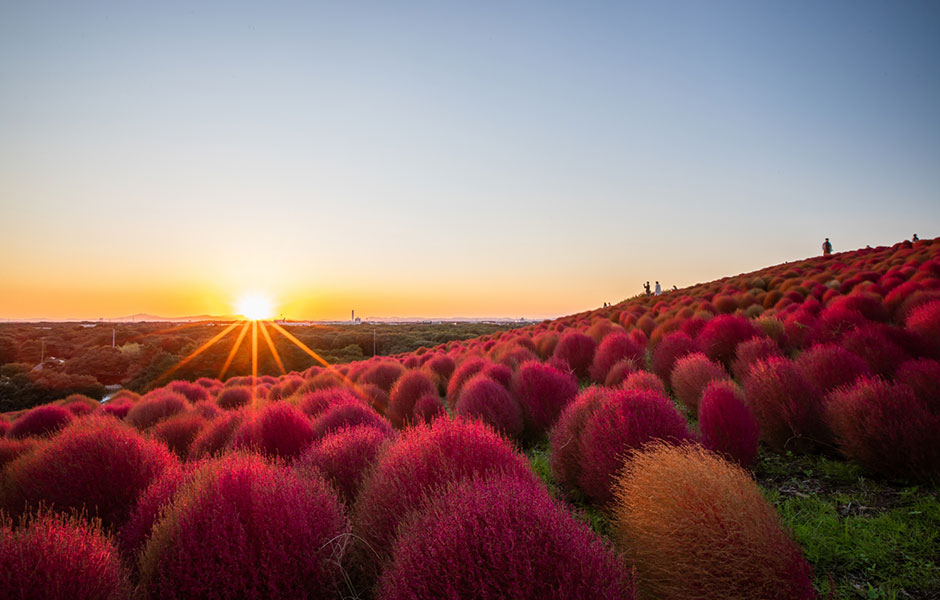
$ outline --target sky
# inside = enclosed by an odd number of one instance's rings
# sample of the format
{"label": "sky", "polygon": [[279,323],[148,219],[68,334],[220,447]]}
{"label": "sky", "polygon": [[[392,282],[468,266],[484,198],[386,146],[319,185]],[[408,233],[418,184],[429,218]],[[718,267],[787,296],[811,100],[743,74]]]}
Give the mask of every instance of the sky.
{"label": "sky", "polygon": [[837,251],[940,235],[940,8],[937,2],[330,2],[324,3],[0,2],[0,318],[111,318],[142,312],[166,316],[233,313],[236,299],[250,291],[270,296],[278,313],[298,320],[382,316],[546,318],[587,310],[637,294],[646,280],[682,287],[817,254],[827,235]]}

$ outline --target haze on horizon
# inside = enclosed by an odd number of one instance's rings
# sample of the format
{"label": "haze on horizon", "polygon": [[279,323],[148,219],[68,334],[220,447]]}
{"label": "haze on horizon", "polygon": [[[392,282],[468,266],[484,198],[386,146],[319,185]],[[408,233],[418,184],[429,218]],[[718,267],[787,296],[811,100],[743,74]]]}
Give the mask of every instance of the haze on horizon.
{"label": "haze on horizon", "polygon": [[0,318],[109,318],[138,313],[172,316],[233,313],[236,298],[252,290],[270,295],[279,314],[298,319],[346,319],[352,307],[364,316],[499,316],[539,318],[579,312],[635,295],[647,279],[681,287],[816,254],[827,235],[839,251],[939,235],[940,199],[940,6],[936,3],[812,2],[653,2],[565,5],[553,3],[371,3],[234,5],[220,2],[140,4],[3,2],[0,16]]}

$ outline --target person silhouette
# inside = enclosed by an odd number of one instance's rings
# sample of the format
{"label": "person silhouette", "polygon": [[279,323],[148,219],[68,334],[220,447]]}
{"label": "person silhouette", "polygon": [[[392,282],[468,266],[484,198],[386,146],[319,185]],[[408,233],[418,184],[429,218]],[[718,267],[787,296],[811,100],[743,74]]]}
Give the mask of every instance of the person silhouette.
{"label": "person silhouette", "polygon": [[917,234],[915,232],[912,237],[912,242],[916,242],[919,241],[919,238]]}
{"label": "person silhouette", "polygon": [[662,294],[661,284],[657,281],[655,283],[655,295],[658,296]]}
{"label": "person silhouette", "polygon": [[828,236],[822,244],[823,256],[827,256],[831,255],[832,251],[832,246],[830,242]]}

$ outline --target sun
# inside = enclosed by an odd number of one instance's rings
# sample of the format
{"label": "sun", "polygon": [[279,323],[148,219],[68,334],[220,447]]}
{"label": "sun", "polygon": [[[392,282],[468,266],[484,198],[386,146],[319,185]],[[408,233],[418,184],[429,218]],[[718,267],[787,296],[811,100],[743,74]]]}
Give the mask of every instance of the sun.
{"label": "sun", "polygon": [[270,319],[273,314],[273,306],[271,300],[264,294],[254,292],[243,295],[236,304],[236,309],[245,319],[254,321]]}

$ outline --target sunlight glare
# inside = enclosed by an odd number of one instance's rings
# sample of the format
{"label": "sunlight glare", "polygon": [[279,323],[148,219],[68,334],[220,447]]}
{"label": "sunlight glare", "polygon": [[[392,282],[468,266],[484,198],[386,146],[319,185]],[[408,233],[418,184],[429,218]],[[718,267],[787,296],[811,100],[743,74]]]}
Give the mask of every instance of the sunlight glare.
{"label": "sunlight glare", "polygon": [[250,293],[241,297],[236,305],[237,310],[245,319],[255,321],[269,319],[273,314],[273,308],[272,303],[268,297],[259,293]]}

